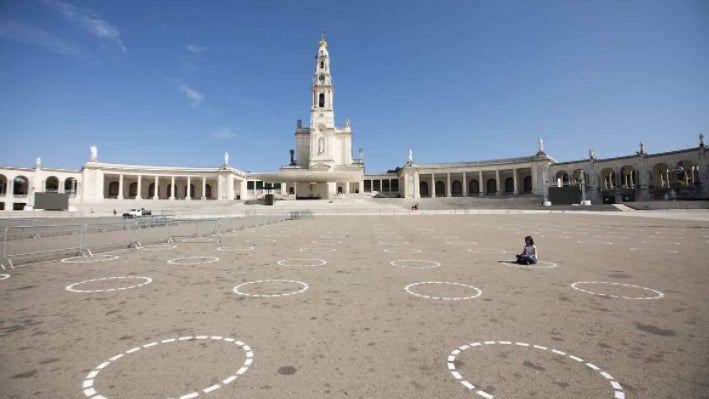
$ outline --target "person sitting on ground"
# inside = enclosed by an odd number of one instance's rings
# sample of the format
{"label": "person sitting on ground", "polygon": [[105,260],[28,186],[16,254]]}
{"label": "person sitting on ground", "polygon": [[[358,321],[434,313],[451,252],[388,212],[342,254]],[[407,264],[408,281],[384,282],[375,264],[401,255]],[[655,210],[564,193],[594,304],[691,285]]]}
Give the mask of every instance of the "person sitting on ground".
{"label": "person sitting on ground", "polygon": [[532,264],[536,264],[538,260],[537,248],[532,237],[527,235],[525,238],[525,245],[521,254],[516,254],[518,264],[528,265]]}

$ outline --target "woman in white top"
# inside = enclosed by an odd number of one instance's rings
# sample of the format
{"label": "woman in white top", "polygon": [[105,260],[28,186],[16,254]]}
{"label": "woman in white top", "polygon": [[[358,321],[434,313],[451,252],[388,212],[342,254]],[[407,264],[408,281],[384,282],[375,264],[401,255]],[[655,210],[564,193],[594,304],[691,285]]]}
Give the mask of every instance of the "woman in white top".
{"label": "woman in white top", "polygon": [[517,263],[526,265],[533,264],[537,264],[537,249],[533,239],[531,236],[525,236],[525,245],[521,254],[516,255],[517,259]]}

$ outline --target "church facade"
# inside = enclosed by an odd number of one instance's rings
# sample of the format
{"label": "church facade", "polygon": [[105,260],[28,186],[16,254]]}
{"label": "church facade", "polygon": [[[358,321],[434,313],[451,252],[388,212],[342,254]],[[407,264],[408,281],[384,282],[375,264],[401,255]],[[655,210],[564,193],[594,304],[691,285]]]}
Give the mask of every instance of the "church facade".
{"label": "church facade", "polygon": [[75,206],[124,200],[183,201],[240,201],[258,198],[269,192],[282,199],[330,199],[338,197],[375,196],[410,198],[504,196],[537,196],[546,200],[550,186],[577,186],[591,202],[617,202],[663,198],[672,193],[689,198],[709,198],[709,158],[702,135],[698,147],[654,154],[646,153],[643,146],[635,155],[598,160],[591,151],[587,160],[559,162],[545,153],[540,138],[537,154],[513,158],[453,163],[415,164],[411,150],[406,162],[391,173],[365,175],[363,149],[358,149],[358,158],[353,157],[353,131],[348,118],[341,128],[335,125],[334,102],[334,88],[327,43],[321,38],[315,58],[315,67],[312,80],[309,127],[298,120],[295,132],[295,150],[291,150],[291,162],[274,172],[244,172],[231,166],[227,153],[221,166],[212,168],[176,167],[107,163],[99,161],[97,147],[90,146],[90,157],[80,170],[43,168],[39,157],[34,168],[0,166],[0,211],[32,209],[36,193],[62,193],[68,195],[70,204]]}

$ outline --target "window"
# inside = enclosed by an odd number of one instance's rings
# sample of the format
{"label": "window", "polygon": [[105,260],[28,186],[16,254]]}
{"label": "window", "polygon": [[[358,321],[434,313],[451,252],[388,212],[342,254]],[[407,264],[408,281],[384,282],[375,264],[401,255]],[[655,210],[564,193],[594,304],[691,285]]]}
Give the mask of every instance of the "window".
{"label": "window", "polygon": [[322,93],[320,93],[319,96],[319,107],[323,108],[325,104],[324,94]]}

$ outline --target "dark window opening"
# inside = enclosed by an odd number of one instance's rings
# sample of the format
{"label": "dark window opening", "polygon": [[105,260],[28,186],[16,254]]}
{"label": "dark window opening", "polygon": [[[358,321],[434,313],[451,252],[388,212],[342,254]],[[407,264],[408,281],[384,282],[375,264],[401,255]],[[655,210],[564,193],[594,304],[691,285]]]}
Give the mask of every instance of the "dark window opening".
{"label": "dark window opening", "polygon": [[256,182],[252,181],[247,181],[247,190],[253,190],[255,185],[253,184]]}
{"label": "dark window opening", "polygon": [[374,180],[373,183],[374,183],[373,190],[376,191],[381,191],[380,180]]}
{"label": "dark window opening", "polygon": [[325,103],[325,101],[324,94],[320,93],[322,94],[319,94],[319,107],[324,107]]}
{"label": "dark window opening", "polygon": [[364,192],[371,192],[372,185],[372,181],[370,180],[364,180]]}

